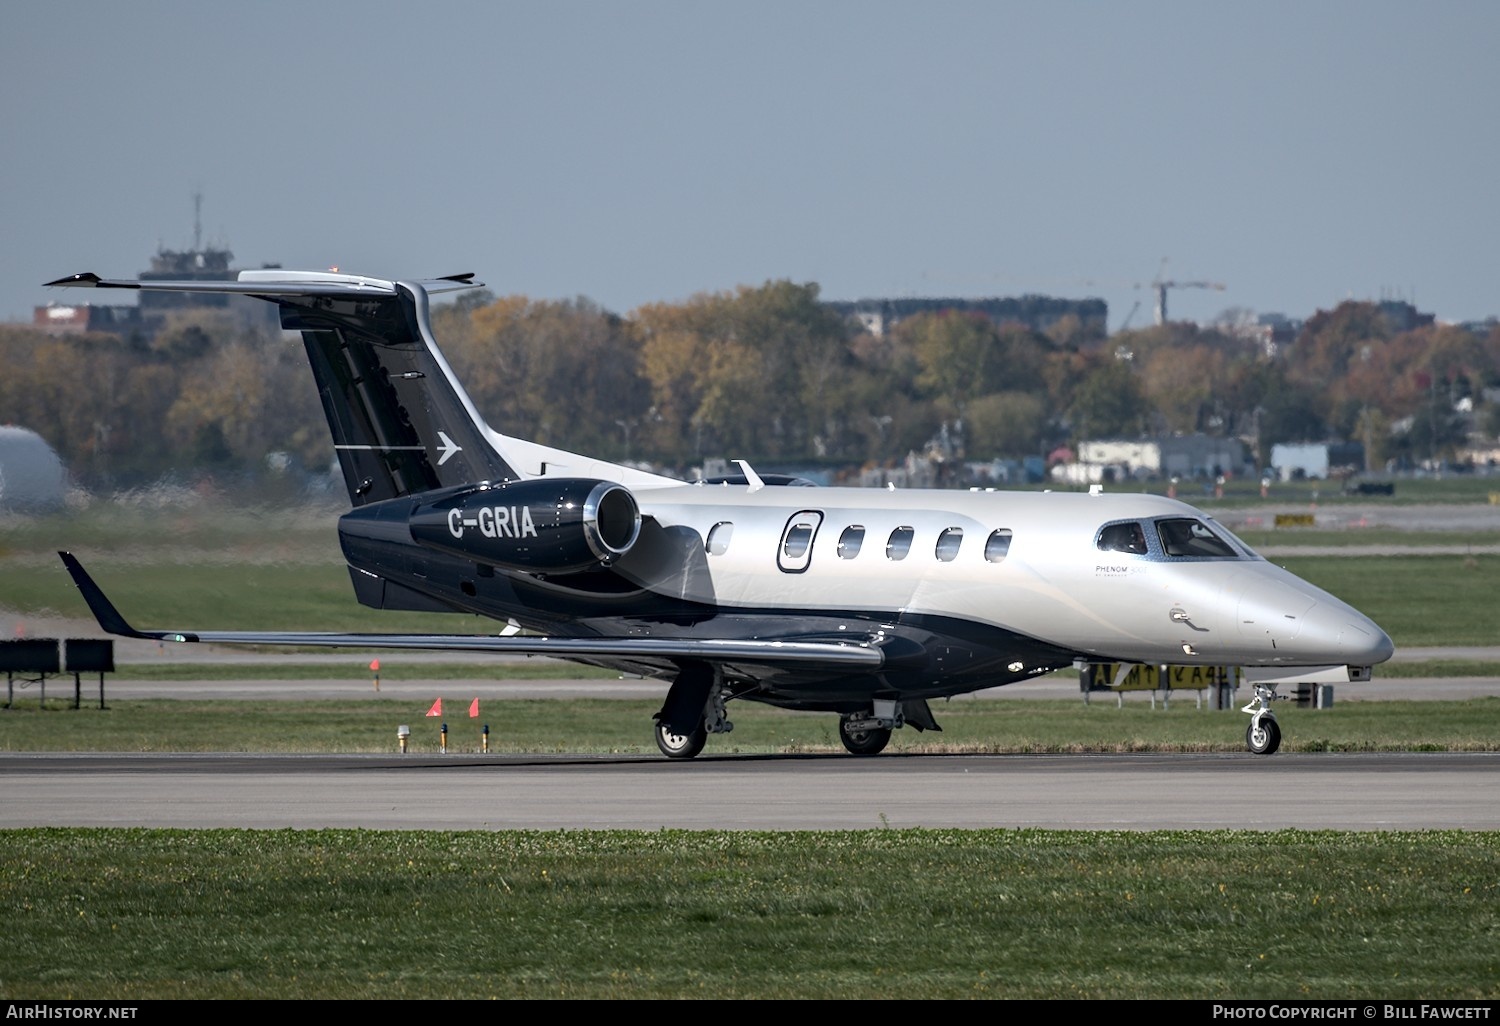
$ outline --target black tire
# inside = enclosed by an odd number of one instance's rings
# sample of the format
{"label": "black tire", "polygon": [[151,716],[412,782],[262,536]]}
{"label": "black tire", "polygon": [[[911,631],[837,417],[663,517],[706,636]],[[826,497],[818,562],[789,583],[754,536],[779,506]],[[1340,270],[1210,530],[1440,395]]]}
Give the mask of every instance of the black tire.
{"label": "black tire", "polygon": [[659,750],[670,759],[690,759],[696,757],[703,749],[706,743],[707,731],[701,723],[691,733],[684,735],[674,733],[663,721],[657,721],[654,732]]}
{"label": "black tire", "polygon": [[1251,753],[1259,755],[1270,755],[1278,750],[1281,740],[1281,733],[1277,721],[1268,717],[1259,720],[1259,730],[1255,720],[1247,727],[1246,736],[1247,747]]}
{"label": "black tire", "polygon": [[851,717],[841,716],[839,723],[839,737],[847,751],[855,755],[876,755],[888,745],[892,731],[888,728],[875,728],[863,730],[851,730],[848,725]]}

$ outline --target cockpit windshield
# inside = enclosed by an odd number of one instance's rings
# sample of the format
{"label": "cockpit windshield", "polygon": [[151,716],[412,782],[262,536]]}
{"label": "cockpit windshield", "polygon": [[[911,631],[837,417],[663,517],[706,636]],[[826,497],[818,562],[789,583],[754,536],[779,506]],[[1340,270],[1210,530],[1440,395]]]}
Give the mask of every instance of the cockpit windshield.
{"label": "cockpit windshield", "polygon": [[1223,524],[1209,517],[1208,522],[1215,533],[1229,542],[1243,558],[1262,559],[1252,547],[1236,534]]}
{"label": "cockpit windshield", "polygon": [[1096,547],[1103,552],[1136,554],[1153,559],[1257,559],[1255,552],[1225,528],[1209,518],[1179,517],[1166,517],[1145,521],[1122,521],[1107,524],[1100,528],[1096,537]]}
{"label": "cockpit windshield", "polygon": [[1242,558],[1242,553],[1204,521],[1190,518],[1171,518],[1158,520],[1156,524],[1158,534],[1164,553],[1169,557],[1220,558]]}

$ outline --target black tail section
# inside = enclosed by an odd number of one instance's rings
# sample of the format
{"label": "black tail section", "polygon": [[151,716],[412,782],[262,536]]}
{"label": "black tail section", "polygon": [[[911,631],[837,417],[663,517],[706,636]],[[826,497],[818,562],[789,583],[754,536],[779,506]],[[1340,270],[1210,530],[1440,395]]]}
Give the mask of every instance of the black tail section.
{"label": "black tail section", "polygon": [[420,287],[396,282],[394,295],[335,297],[276,296],[284,328],[301,331],[352,503],[357,506],[443,487],[484,481],[507,482],[519,477],[493,447],[468,396],[456,380],[431,336],[427,293]]}
{"label": "black tail section", "polygon": [[493,446],[482,420],[437,347],[430,330],[429,291],[443,292],[478,287],[469,274],[415,282],[399,282],[345,274],[270,269],[241,272],[236,281],[152,281],[105,279],[88,272],[46,283],[52,286],[248,295],[279,304],[283,328],[301,330],[352,502],[357,506],[443,487],[485,482],[504,483],[521,478]]}

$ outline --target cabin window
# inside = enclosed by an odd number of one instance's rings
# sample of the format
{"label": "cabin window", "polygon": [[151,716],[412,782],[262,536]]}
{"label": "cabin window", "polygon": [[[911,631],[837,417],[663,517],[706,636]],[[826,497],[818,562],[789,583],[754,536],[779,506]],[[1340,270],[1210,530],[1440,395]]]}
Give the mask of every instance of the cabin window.
{"label": "cabin window", "polygon": [[809,524],[796,524],[787,533],[783,548],[783,554],[790,560],[800,559],[807,553],[813,533],[813,527]]}
{"label": "cabin window", "polygon": [[843,559],[852,559],[857,556],[861,548],[866,528],[857,525],[848,527],[841,533],[837,546],[837,555]]}
{"label": "cabin window", "polygon": [[778,565],[784,572],[799,573],[806,571],[811,561],[814,537],[822,521],[822,512],[803,510],[790,517],[783,530],[778,556]]}
{"label": "cabin window", "polygon": [[952,561],[957,557],[962,541],[963,529],[959,527],[950,527],[941,533],[936,543],[935,552],[936,557],[939,561],[948,562]]}
{"label": "cabin window", "polygon": [[1001,562],[1006,558],[1011,542],[1013,532],[1009,529],[997,529],[991,533],[987,540],[984,553],[986,561],[995,562]]}
{"label": "cabin window", "polygon": [[1148,551],[1145,532],[1141,524],[1137,522],[1126,522],[1107,525],[1099,531],[1097,546],[1100,550],[1105,551],[1144,554]]}
{"label": "cabin window", "polygon": [[904,559],[909,554],[914,534],[914,528],[907,526],[897,528],[891,532],[886,545],[886,555],[888,559],[895,561]]}
{"label": "cabin window", "polygon": [[1157,524],[1157,530],[1164,550],[1169,557],[1221,558],[1239,558],[1239,553],[1207,524],[1200,520],[1188,518],[1161,519]]}
{"label": "cabin window", "polygon": [[722,555],[727,551],[733,532],[734,526],[733,522],[719,522],[710,529],[705,546],[707,553],[711,555]]}

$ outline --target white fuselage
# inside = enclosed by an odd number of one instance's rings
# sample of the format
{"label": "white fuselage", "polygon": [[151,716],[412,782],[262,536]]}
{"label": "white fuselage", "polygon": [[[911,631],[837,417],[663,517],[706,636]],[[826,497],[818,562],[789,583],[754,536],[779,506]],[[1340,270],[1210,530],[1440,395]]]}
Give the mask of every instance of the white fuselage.
{"label": "white fuselage", "polygon": [[[704,539],[710,594],[688,595],[727,609],[793,609],[810,613],[887,611],[891,617],[934,616],[995,627],[1100,658],[1161,663],[1262,666],[1371,665],[1390,657],[1393,644],[1377,625],[1346,603],[1259,557],[1203,513],[1178,501],[1151,495],[773,487],[752,490],[742,485],[698,485],[636,490],[642,513],[666,527],[688,527]],[[1171,556],[1155,528],[1161,520],[1202,522],[1233,546],[1228,556]],[[1100,549],[1100,528],[1124,522],[1140,523],[1149,543],[1144,553]],[[841,543],[850,527],[865,529],[857,554]],[[1009,532],[1007,541],[991,543],[995,532]]]}

